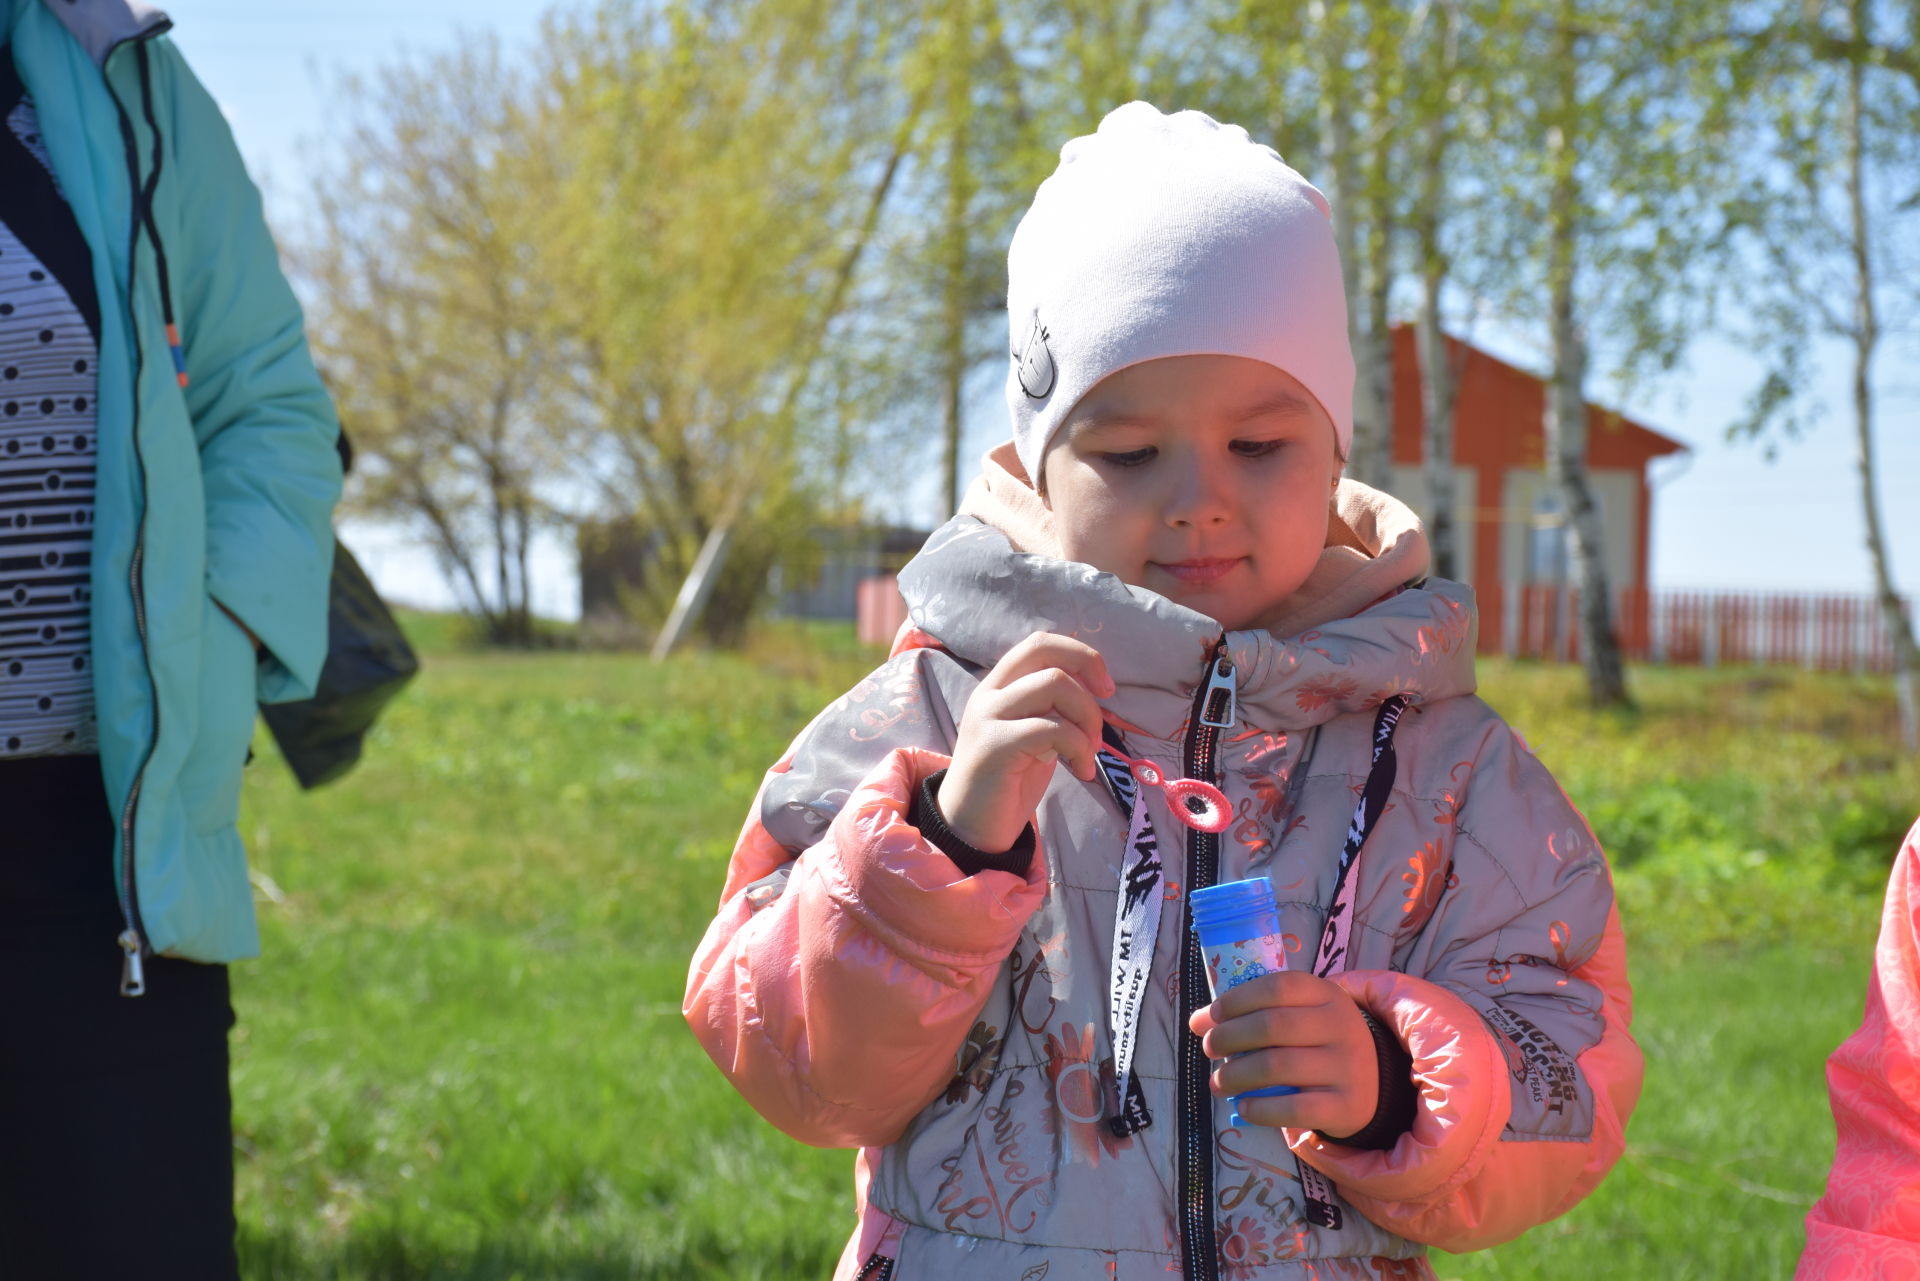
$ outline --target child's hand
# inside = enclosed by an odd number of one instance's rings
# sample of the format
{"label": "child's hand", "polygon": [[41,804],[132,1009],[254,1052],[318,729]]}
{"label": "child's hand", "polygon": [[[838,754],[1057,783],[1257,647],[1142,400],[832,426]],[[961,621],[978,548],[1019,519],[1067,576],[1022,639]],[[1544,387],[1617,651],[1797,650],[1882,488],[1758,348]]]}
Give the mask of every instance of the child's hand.
{"label": "child's hand", "polygon": [[941,783],[937,801],[949,829],[961,840],[984,852],[1010,849],[1028,823],[1052,776],[1056,760],[1064,760],[1077,778],[1094,778],[1103,722],[1095,696],[1110,696],[1115,688],[1099,652],[1079,640],[1039,631],[1014,647],[995,665],[969,700],[960,724],[950,768]]}
{"label": "child's hand", "polygon": [[1230,989],[1191,1016],[1190,1029],[1203,1038],[1203,1047],[1209,1058],[1229,1060],[1214,1067],[1211,1077],[1213,1092],[1223,1098],[1274,1085],[1293,1085],[1299,1094],[1239,1099],[1237,1109],[1243,1120],[1268,1126],[1312,1129],[1327,1137],[1355,1134],[1370,1122],[1379,1103],[1379,1066],[1373,1038],[1354,999],[1334,983],[1303,971],[1266,974]]}

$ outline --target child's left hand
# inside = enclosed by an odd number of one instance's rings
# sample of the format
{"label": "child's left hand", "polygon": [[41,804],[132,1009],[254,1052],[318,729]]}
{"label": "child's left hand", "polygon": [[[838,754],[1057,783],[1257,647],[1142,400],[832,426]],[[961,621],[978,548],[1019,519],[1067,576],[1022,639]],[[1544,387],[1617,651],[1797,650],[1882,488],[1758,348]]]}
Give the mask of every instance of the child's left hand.
{"label": "child's left hand", "polygon": [[1354,999],[1336,984],[1303,971],[1266,974],[1230,989],[1191,1016],[1190,1029],[1202,1037],[1205,1053],[1220,1062],[1211,1073],[1212,1092],[1223,1098],[1274,1085],[1296,1086],[1299,1094],[1240,1099],[1236,1107],[1243,1120],[1268,1126],[1312,1129],[1326,1137],[1356,1134],[1372,1119],[1379,1102],[1379,1067],[1373,1038]]}

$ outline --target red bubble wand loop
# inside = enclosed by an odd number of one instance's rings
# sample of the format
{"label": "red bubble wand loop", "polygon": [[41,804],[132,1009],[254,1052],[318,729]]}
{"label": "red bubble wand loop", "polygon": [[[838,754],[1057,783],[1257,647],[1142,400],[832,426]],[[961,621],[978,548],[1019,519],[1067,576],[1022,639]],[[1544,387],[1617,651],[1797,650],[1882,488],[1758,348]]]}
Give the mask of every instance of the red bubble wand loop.
{"label": "red bubble wand loop", "polygon": [[1117,758],[1130,766],[1131,775],[1140,785],[1159,787],[1164,790],[1171,812],[1180,822],[1198,831],[1217,834],[1226,830],[1232,819],[1231,810],[1226,796],[1219,788],[1197,779],[1183,778],[1169,780],[1158,766],[1146,759],[1128,757],[1115,752]]}

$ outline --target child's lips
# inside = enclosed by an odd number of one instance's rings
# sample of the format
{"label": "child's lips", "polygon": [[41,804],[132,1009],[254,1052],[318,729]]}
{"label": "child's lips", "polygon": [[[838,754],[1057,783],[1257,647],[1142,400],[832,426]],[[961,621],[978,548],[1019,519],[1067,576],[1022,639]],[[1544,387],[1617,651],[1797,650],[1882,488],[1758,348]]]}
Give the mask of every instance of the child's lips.
{"label": "child's lips", "polygon": [[1210,557],[1190,559],[1178,562],[1154,562],[1157,568],[1188,585],[1206,585],[1218,581],[1244,562],[1245,557]]}

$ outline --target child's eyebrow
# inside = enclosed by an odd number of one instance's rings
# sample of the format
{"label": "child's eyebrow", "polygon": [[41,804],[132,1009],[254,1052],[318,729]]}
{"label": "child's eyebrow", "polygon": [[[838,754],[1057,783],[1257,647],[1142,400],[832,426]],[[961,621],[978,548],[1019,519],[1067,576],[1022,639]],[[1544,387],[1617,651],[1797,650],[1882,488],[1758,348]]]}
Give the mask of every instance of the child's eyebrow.
{"label": "child's eyebrow", "polygon": [[1154,415],[1124,408],[1106,408],[1097,407],[1084,411],[1076,411],[1069,425],[1069,433],[1076,437],[1101,432],[1120,427],[1154,427],[1158,421]]}
{"label": "child's eyebrow", "polygon": [[1282,391],[1262,398],[1247,406],[1232,417],[1234,422],[1244,422],[1267,416],[1300,417],[1311,417],[1315,407],[1303,398],[1289,391]]}
{"label": "child's eyebrow", "polygon": [[[1122,427],[1156,427],[1162,421],[1156,413],[1122,406],[1110,407],[1096,406],[1088,409],[1076,410],[1069,422],[1068,432],[1076,438]],[[1225,421],[1236,425],[1264,417],[1312,417],[1316,411],[1315,403],[1293,392],[1282,390],[1262,397],[1227,415]]]}

